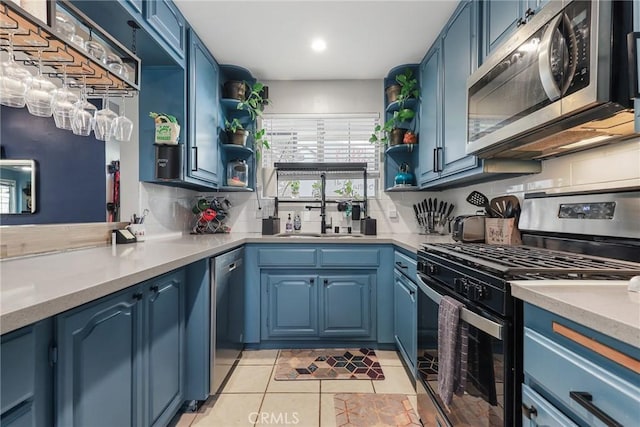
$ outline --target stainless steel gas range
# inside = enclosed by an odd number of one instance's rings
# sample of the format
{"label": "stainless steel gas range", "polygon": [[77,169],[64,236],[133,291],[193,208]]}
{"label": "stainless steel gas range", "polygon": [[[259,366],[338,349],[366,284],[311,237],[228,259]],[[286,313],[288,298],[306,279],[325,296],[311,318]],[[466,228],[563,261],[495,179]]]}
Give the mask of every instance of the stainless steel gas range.
{"label": "stainless steel gas range", "polygon": [[[509,282],[515,280],[560,279],[627,280],[640,272],[640,193],[636,190],[617,193],[597,194],[529,195],[525,198],[520,226],[525,244],[520,246],[502,246],[472,243],[440,244],[425,244],[418,253],[418,377],[417,382],[419,414],[424,426],[519,426],[522,422],[521,408],[522,358],[522,304],[512,297]],[[437,394],[438,370],[438,311],[440,298],[449,296],[465,304],[460,316],[468,325],[468,347],[466,388],[464,394],[455,397],[447,408]],[[590,234],[571,232],[576,230],[591,230]]]}

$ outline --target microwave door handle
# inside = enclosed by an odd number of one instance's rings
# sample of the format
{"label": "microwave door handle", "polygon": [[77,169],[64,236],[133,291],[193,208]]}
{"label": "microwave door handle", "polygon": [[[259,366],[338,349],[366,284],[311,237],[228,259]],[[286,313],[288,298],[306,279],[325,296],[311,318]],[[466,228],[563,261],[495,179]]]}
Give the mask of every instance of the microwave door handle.
{"label": "microwave door handle", "polygon": [[539,46],[538,64],[539,68],[539,75],[542,86],[549,100],[554,101],[561,97],[561,91],[554,79],[551,64],[551,53],[553,36],[562,21],[563,15],[561,14],[556,17],[548,26],[545,31]]}
{"label": "microwave door handle", "polygon": [[[503,341],[503,326],[479,315],[465,308],[462,308],[460,316],[461,319],[485,333],[499,340]],[[427,285],[421,288],[428,297],[435,303],[439,305],[442,298],[440,294]]]}

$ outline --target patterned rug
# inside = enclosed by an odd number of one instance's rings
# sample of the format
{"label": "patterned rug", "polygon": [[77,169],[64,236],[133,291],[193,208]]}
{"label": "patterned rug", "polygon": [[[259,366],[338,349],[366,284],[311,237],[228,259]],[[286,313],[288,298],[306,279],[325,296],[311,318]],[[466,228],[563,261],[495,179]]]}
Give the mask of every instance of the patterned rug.
{"label": "patterned rug", "polygon": [[310,349],[280,350],[276,363],[275,380],[311,380],[334,379],[351,379],[384,380],[384,375],[374,350],[366,348],[359,349]]}
{"label": "patterned rug", "polygon": [[336,394],[334,397],[334,405],[336,417],[336,423],[337,427],[366,427],[421,426],[420,422],[407,396],[399,394]]}

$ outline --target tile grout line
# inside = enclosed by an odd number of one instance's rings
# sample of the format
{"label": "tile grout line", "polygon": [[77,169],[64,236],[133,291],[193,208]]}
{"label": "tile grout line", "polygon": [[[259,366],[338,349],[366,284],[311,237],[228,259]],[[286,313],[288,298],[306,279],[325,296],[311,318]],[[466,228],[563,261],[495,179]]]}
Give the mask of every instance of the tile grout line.
{"label": "tile grout line", "polygon": [[258,413],[259,417],[258,418],[254,424],[254,427],[256,427],[261,413],[262,407],[263,407],[269,385],[271,378],[275,371],[276,362],[280,354],[280,350],[278,350],[276,357],[273,362],[271,371],[261,400],[260,405],[258,409]]}

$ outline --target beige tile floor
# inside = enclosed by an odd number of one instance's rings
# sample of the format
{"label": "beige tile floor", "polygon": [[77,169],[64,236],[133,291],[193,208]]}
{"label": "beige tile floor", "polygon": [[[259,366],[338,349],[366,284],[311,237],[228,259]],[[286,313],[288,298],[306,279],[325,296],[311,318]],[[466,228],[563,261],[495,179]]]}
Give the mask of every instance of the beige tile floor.
{"label": "beige tile floor", "polygon": [[171,423],[171,427],[186,427],[191,426],[206,427],[269,426],[324,427],[335,427],[335,416],[332,396],[337,393],[395,393],[408,395],[412,406],[416,407],[415,391],[403,367],[398,355],[395,351],[376,351],[385,375],[385,380],[316,380],[294,381],[275,381],[273,377],[278,350],[259,350],[255,351],[244,351],[241,359],[221,392],[215,399],[211,398],[195,413],[178,414]]}

